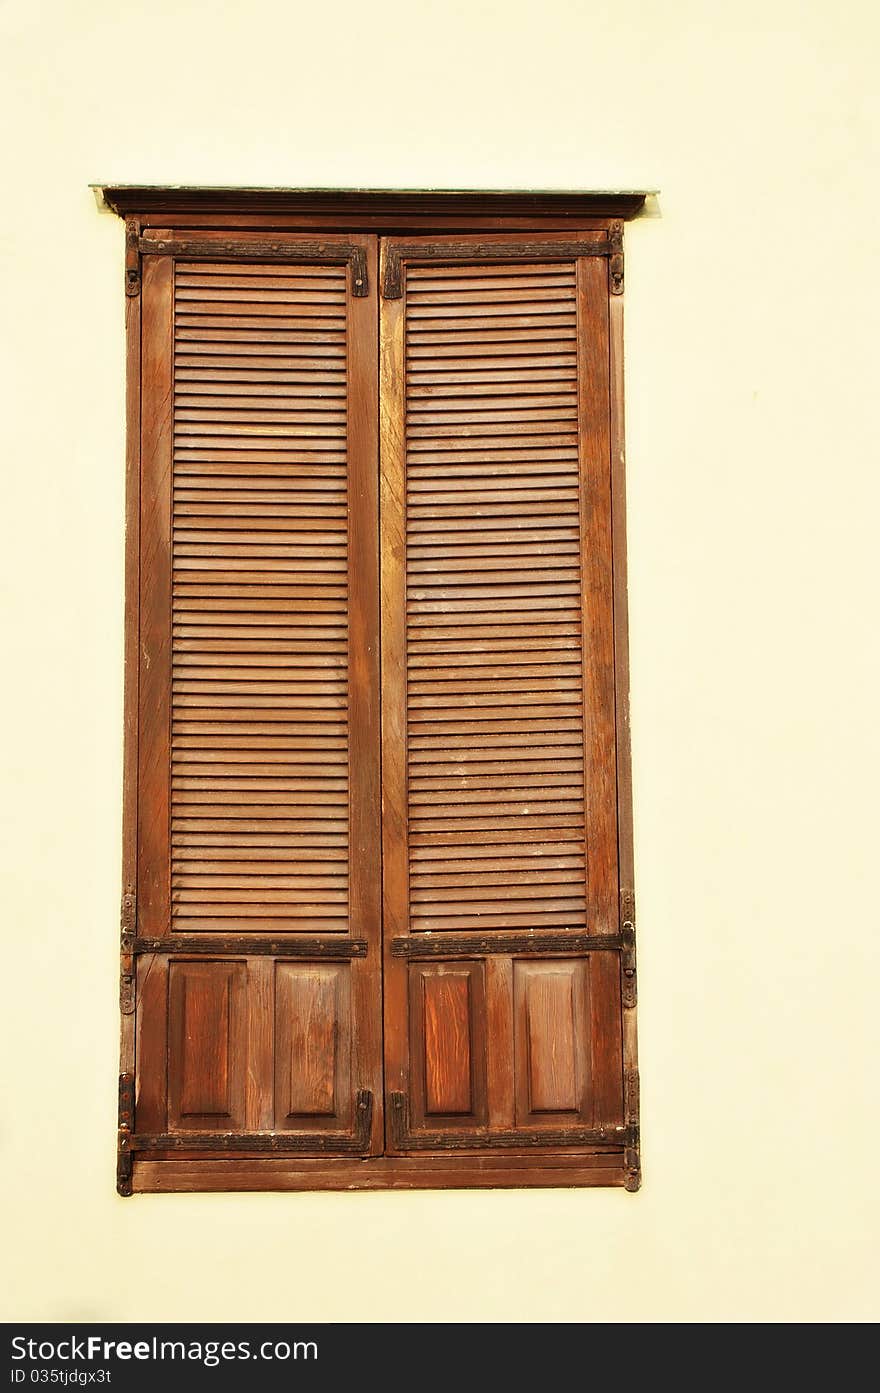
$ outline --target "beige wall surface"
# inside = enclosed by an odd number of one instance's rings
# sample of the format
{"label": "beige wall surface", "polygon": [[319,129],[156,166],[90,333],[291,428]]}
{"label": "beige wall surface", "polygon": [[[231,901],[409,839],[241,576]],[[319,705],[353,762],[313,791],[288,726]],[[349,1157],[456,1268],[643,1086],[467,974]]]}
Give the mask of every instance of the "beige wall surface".
{"label": "beige wall surface", "polygon": [[[6,1319],[347,1319],[645,1320],[877,1318],[876,1183],[878,666],[877,193],[876,6],[868,0],[742,0],[736,6],[685,0],[613,6],[577,0],[339,0],[332,6],[265,0],[214,7],[180,0],[2,0],[2,66],[2,526],[3,1110],[0,1126]],[[123,352],[122,223],[96,212],[88,181],[339,186],[661,187],[659,203],[627,232],[627,357],[633,707],[645,1183],[639,1196],[613,1191],[151,1196],[122,1201],[114,1192],[123,600]]]}

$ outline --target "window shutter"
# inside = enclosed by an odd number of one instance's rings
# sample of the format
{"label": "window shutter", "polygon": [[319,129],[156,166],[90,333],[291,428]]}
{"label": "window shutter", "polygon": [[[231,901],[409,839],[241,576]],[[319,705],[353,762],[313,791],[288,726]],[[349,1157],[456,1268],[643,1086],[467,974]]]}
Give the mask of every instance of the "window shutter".
{"label": "window shutter", "polygon": [[627,677],[622,405],[623,221],[643,195],[419,195],[301,191],[118,189],[112,195],[125,217],[128,393],[125,749],[118,1190],[640,1185]]}
{"label": "window shutter", "polygon": [[608,283],[603,234],[389,241],[383,243],[382,361],[383,675],[383,784],[385,805],[386,1075],[392,1148],[398,1152],[452,1148],[589,1148],[622,1134],[624,1122],[619,945],[611,551],[611,480]]}
{"label": "window shutter", "polygon": [[376,310],[374,238],[156,233],[142,243],[141,651],[139,713],[137,1144],[157,1157],[217,1149],[259,1155],[264,1148],[367,1152],[381,1147],[378,650]]}

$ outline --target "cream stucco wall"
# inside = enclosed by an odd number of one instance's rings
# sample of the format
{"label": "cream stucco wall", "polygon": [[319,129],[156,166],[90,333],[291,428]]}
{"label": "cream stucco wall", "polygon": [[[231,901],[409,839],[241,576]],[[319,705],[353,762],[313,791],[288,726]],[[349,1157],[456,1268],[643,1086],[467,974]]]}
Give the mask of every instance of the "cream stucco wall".
{"label": "cream stucco wall", "polygon": [[[877,956],[877,224],[876,7],[867,0],[741,0],[736,6],[685,0],[612,6],[577,0],[299,4],[3,0],[0,16],[3,73],[2,366],[3,781],[2,1232],[8,1274],[4,1318],[436,1318],[545,1319],[877,1318]],[[88,181],[372,186],[661,187],[658,207],[628,231],[627,348],[632,647],[645,1183],[640,1195],[595,1191],[117,1198],[113,1186],[121,742],[123,450],[122,223],[96,212]]]}

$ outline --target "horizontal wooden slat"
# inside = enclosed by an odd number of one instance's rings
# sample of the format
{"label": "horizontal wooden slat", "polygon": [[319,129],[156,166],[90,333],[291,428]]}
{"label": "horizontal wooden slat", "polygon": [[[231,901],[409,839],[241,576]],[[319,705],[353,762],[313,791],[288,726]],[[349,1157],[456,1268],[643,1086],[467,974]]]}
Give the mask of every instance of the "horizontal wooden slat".
{"label": "horizontal wooden slat", "polygon": [[174,930],[181,933],[192,933],[196,932],[246,935],[263,929],[266,933],[282,933],[296,929],[303,932],[345,932],[346,924],[344,917],[337,917],[313,915],[297,919],[287,913],[255,915],[236,914],[231,906],[230,915],[223,917],[218,915],[213,917],[195,916],[190,911],[176,913],[174,919]]}
{"label": "horizontal wooden slat", "polygon": [[[553,884],[583,881],[584,863],[582,858],[547,857],[536,871],[528,861],[517,862],[513,857],[499,864],[497,857],[486,870],[427,870],[425,863],[412,867],[411,886],[425,899],[442,887],[472,887],[489,886],[502,889],[506,898],[510,885]],[[461,865],[466,863],[452,862],[445,865]],[[426,863],[433,867],[435,863]]]}
{"label": "horizontal wooden slat", "polygon": [[[529,854],[541,854],[540,848],[535,845],[533,829],[514,826],[504,828],[504,835],[500,837],[497,829],[473,829],[471,835],[465,840],[460,839],[458,831],[448,829],[438,832],[416,832],[412,838],[411,854],[416,861],[420,855],[432,858],[442,855],[475,856],[482,854],[478,848],[486,848],[485,855],[500,856],[504,848],[516,846],[516,855],[526,854],[526,849],[520,843],[528,844]],[[567,829],[559,832],[556,841],[582,843],[584,831],[576,819],[572,819]]]}
{"label": "horizontal wooden slat", "polygon": [[552,925],[576,928],[585,926],[585,910],[575,908],[568,910],[553,910],[535,905],[532,910],[501,913],[484,913],[473,911],[457,915],[420,915],[417,920],[418,930],[437,932],[462,929],[493,929],[546,927]]}

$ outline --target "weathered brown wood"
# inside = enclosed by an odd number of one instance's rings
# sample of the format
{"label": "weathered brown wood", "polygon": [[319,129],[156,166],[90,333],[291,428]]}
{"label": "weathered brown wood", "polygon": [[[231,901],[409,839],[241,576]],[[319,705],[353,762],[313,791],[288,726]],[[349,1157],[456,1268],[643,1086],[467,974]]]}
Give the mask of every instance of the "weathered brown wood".
{"label": "weathered brown wood", "polygon": [[144,954],[137,961],[136,1020],[135,1123],[141,1130],[163,1132],[168,1129],[168,992],[169,960],[166,956]]}
{"label": "weathered brown wood", "polygon": [[[269,239],[244,235],[233,237],[223,234],[205,233],[200,236],[141,237],[137,245],[141,254],[169,255],[181,261],[228,261],[236,263],[250,259],[274,262],[290,261],[299,266],[315,263],[343,262],[348,264],[351,295],[361,297],[368,295],[366,249],[363,244],[350,243],[340,238],[327,238],[315,242],[300,237],[290,242],[278,237]],[[247,326],[247,318],[237,321]]]}
{"label": "weathered brown wood", "polygon": [[277,964],[276,969],[275,1031],[275,1128],[280,1131],[307,1127],[321,1131],[351,1128],[352,1122],[352,1043],[351,968],[343,964]]}
{"label": "weathered brown wood", "polygon": [[503,954],[493,954],[486,957],[487,1032],[488,1043],[487,1058],[487,1095],[489,1130],[504,1132],[512,1130],[515,1125],[514,998],[513,974],[514,964],[510,956]]}
{"label": "weathered brown wood", "polygon": [[[364,641],[356,623],[338,650],[311,645],[311,667],[291,666],[279,650],[251,663],[246,648],[238,662],[219,663],[200,635],[192,635],[185,653],[177,646],[180,623],[209,617],[223,627],[231,614],[255,616],[264,605],[298,618],[306,611],[339,619],[344,639],[350,604],[370,594],[369,575],[354,582],[353,533],[360,524],[361,508],[351,505],[351,473],[371,448],[366,430],[349,431],[349,406],[376,375],[352,362],[363,341],[360,323],[352,333],[347,325],[353,301],[342,260],[365,262],[366,249],[338,236],[319,243],[304,238],[228,240],[206,232],[201,241],[161,237],[143,244],[176,257],[175,332],[177,343],[192,328],[191,351],[209,373],[212,361],[205,350],[220,325],[247,326],[260,338],[296,320],[279,318],[302,311],[319,336],[332,333],[342,352],[333,380],[339,396],[332,410],[254,411],[248,397],[224,407],[195,408],[175,377],[173,590],[174,652],[172,767],[172,847],[176,859],[184,826],[196,834],[195,820],[227,821],[233,833],[244,823],[274,827],[282,811],[309,824],[302,831],[329,830],[351,839],[350,780],[346,768],[330,771],[326,761],[292,777],[299,755],[311,752],[311,731],[291,743],[272,779],[257,774],[259,756],[245,745],[225,769],[219,761],[190,772],[177,742],[181,720],[188,720],[205,748],[221,719],[237,722],[244,736],[259,710],[270,721],[289,711],[318,722],[331,710],[348,723],[348,753],[352,771],[368,765],[374,744],[355,710],[360,688],[352,674]],[[333,870],[333,879],[310,895],[278,879],[271,887],[245,865],[235,886],[220,886],[214,879],[175,876],[170,900],[177,929],[218,928],[226,918],[231,930],[345,929],[350,919],[350,892],[365,873],[363,856]],[[188,506],[195,485],[220,477],[238,499],[242,483],[300,479],[304,489],[287,491],[288,508],[263,512],[260,525],[241,512],[216,514],[210,493],[201,499],[197,515]],[[267,475],[267,443],[307,455],[317,439],[345,444],[351,433],[348,470],[317,457],[300,472],[288,463]],[[310,865],[308,842],[301,851],[275,849],[276,869],[296,874]],[[229,298],[232,271],[264,297],[252,303]],[[310,506],[314,485],[325,486],[313,496],[338,501],[335,527]],[[246,465],[236,462],[236,451],[243,440],[260,449]],[[324,396],[311,400],[307,373],[301,396],[305,406],[324,405]],[[297,272],[279,291],[279,268]],[[191,253],[210,258],[199,265],[182,259]],[[248,259],[265,254],[276,258],[266,266]]]}
{"label": "weathered brown wood", "polygon": [[[128,648],[136,663],[135,732],[127,744],[126,787],[161,872],[148,888],[124,939],[123,973],[138,971],[138,1006],[123,1028],[123,1074],[138,1036],[136,1144],[121,1149],[121,1188],[369,1188],[434,1184],[638,1184],[640,1173],[635,1059],[632,840],[623,805],[629,798],[622,450],[619,204],[591,217],[582,206],[352,201],[347,222],[330,196],[282,203],[164,203],[133,210],[126,264],[143,255],[145,287],[127,300],[175,338],[173,435],[160,363],[163,340],[145,325],[157,371],[144,358],[129,406],[129,480],[137,486],[144,453],[143,535],[128,568]],[[377,240],[367,227],[423,239],[408,261],[406,299],[380,301]],[[174,652],[174,684],[138,671],[138,622],[159,658]],[[162,543],[162,450],[174,461],[173,532]],[[365,1134],[352,1146],[354,1089],[374,1094]],[[405,1099],[391,1120],[390,1155],[383,1157],[383,1087]],[[381,819],[378,728],[379,632],[385,701]],[[378,877],[380,831],[385,840],[383,966]],[[382,530],[379,534],[376,457],[382,429]],[[137,380],[140,343],[129,331],[129,373]],[[284,1132],[297,1159],[271,1159]],[[162,546],[174,562],[163,603]],[[175,723],[162,753],[163,700]],[[381,252],[393,289],[395,249]],[[380,1068],[384,991],[386,1068]],[[146,557],[154,571],[137,594]],[[383,624],[378,620],[381,542]]]}
{"label": "weathered brown wood", "polygon": [[[390,1139],[393,1148],[435,1144],[466,1148],[470,1127],[456,1133],[452,1118],[476,1121],[471,1065],[477,1029],[471,1019],[476,962],[463,974],[466,958],[491,962],[491,1031],[487,1039],[486,1113],[493,1145],[514,1146],[522,1132],[536,1145],[554,1146],[561,1134],[588,1142],[620,1116],[620,1038],[607,1018],[609,971],[600,969],[600,1003],[592,1008],[592,944],[626,948],[617,928],[611,560],[610,394],[607,274],[600,263],[558,238],[526,245],[532,263],[518,264],[512,240],[408,243],[399,250],[408,275],[396,300],[394,246],[385,245],[383,323],[387,328],[383,375],[392,468],[388,513],[393,520],[395,591],[384,601],[391,625],[405,598],[407,631],[398,631],[385,684],[396,711],[405,706],[409,741],[386,740],[385,770],[403,812],[385,853],[400,866],[385,890],[404,932],[390,934],[389,984],[397,957],[413,959],[406,1005],[399,974],[386,1030],[387,1086],[398,1098]],[[424,404],[409,395],[409,370],[457,354],[456,366],[489,342],[496,354],[552,342],[557,347],[568,339],[575,354],[566,376],[557,380],[552,407],[517,384],[494,386],[485,403],[453,392]],[[484,756],[478,772],[458,763],[460,746],[494,730],[504,734],[504,772]],[[537,873],[511,855],[522,839],[551,853],[555,871]],[[434,1039],[464,1040],[455,1050],[457,1064],[432,1082]],[[486,846],[506,872],[493,876],[473,870]],[[560,289],[551,301],[534,259],[542,254]],[[450,982],[429,980],[417,960],[435,962]],[[496,299],[486,301],[496,257],[503,267]],[[531,522],[531,549],[518,545],[522,517]],[[495,934],[505,949],[524,952],[514,962],[491,949]],[[394,1027],[405,1010],[411,1019],[408,1043]],[[478,649],[461,621],[481,621]],[[578,754],[566,762],[547,734]],[[483,516],[495,524],[487,544],[478,525]],[[568,631],[546,622],[567,609]],[[485,623],[511,611],[507,629]],[[469,983],[467,1029],[463,1025],[464,982]],[[572,835],[577,856],[559,859]],[[434,1121],[444,1096],[450,1116]],[[520,277],[518,300],[504,302]],[[400,1107],[410,1110],[413,1122],[402,1125]],[[542,523],[555,534],[542,547]],[[390,1070],[409,1083],[394,1089]],[[407,876],[398,840],[405,837]],[[536,1124],[557,1120],[559,1131]],[[535,647],[552,636],[556,647]]]}
{"label": "weathered brown wood", "polygon": [[396,1151],[474,1151],[482,1148],[519,1150],[588,1147],[603,1143],[612,1143],[629,1146],[635,1134],[624,1125],[589,1127],[519,1129],[503,1132],[495,1132],[479,1129],[464,1131],[410,1130],[408,1101],[403,1094],[389,1093],[388,1110],[392,1143]]}
{"label": "weathered brown wood", "polygon": [[282,1132],[206,1132],[154,1134],[137,1133],[131,1137],[130,1148],[134,1154],[153,1153],[169,1156],[180,1155],[233,1157],[244,1153],[254,1156],[283,1153],[365,1153],[369,1145],[373,1099],[369,1091],[360,1090],[352,1106],[354,1129],[352,1133]]}
{"label": "weathered brown wood", "polygon": [[366,957],[369,950],[369,941],[341,936],[321,938],[306,934],[281,938],[267,935],[251,936],[243,934],[221,935],[212,932],[198,935],[175,934],[166,937],[152,938],[138,936],[133,940],[132,950],[134,954],[151,954],[161,953],[183,956],[207,955],[211,957],[240,955],[245,956],[262,955],[281,958],[290,957],[305,961],[313,959],[345,959]]}
{"label": "weathered brown wood", "polygon": [[529,1154],[521,1158],[495,1152],[384,1157],[379,1155],[366,1162],[327,1155],[314,1159],[238,1159],[236,1155],[216,1161],[205,1155],[195,1160],[134,1158],[133,1187],[135,1193],[164,1193],[201,1191],[404,1190],[472,1188],[545,1188],[611,1186],[623,1187],[628,1181],[621,1148],[585,1148],[579,1152]]}
{"label": "weathered brown wood", "polygon": [[539,240],[495,239],[481,241],[471,238],[461,241],[450,238],[434,241],[423,239],[409,243],[396,241],[388,242],[381,292],[385,298],[397,298],[401,295],[402,265],[407,262],[442,262],[447,276],[446,264],[454,266],[459,262],[476,262],[481,267],[486,261],[519,262],[533,261],[551,265],[553,259],[570,262],[585,256],[607,257],[611,252],[607,234],[596,232],[575,240],[549,233]]}
{"label": "weathered brown wood", "polygon": [[590,961],[582,958],[565,961],[517,961],[513,964],[516,1122],[519,1127],[534,1125],[544,1128],[556,1121],[563,1127],[576,1124],[589,1127],[593,1124],[591,1049],[590,986]]}
{"label": "weathered brown wood", "polygon": [[246,1100],[246,1116],[245,1125],[248,1132],[272,1129],[276,1124],[276,1110],[275,1089],[267,1086],[267,1080],[273,1079],[275,1066],[275,999],[277,963],[269,957],[253,955],[248,959],[248,1018]]}
{"label": "weathered brown wood", "polygon": [[[122,875],[122,934],[124,940],[134,934],[136,923],[138,876],[138,736],[139,714],[140,573],[141,349],[140,261],[136,263],[138,295],[125,297],[126,361],[125,556],[124,679],[123,710]],[[121,957],[121,988],[129,997],[121,1003],[120,1030],[120,1074],[131,1080],[131,1105],[133,1126],[136,1021],[134,1008],[136,985],[134,968],[127,942],[123,942]],[[133,246],[140,232],[138,218],[128,218],[125,226],[127,291]]]}
{"label": "weathered brown wood", "polygon": [[486,1125],[488,1114],[486,1085],[487,1073],[486,998],[485,971],[482,963],[411,965],[408,985],[410,1034],[409,1047],[410,1101],[414,1126],[444,1129]]}
{"label": "weathered brown wood", "polygon": [[169,966],[168,1087],[168,1117],[170,1129],[229,1130],[246,1126],[247,1002],[247,968],[243,962],[172,962]]}
{"label": "weathered brown wood", "polygon": [[587,762],[585,781],[589,914],[591,926],[596,933],[614,933],[617,928],[617,814],[611,522],[611,457],[608,304],[607,281],[602,265],[585,259],[578,262],[579,363],[579,428],[581,471],[581,559],[584,629],[585,758]]}
{"label": "weathered brown wood", "polygon": [[[351,965],[353,1070],[355,1084],[372,1092],[370,1152],[382,1151],[384,1123],[382,987],[382,889],[380,623],[379,526],[379,408],[378,385],[379,318],[377,294],[365,297],[349,300],[348,486],[349,490],[349,683],[348,694],[350,807],[349,811],[350,921],[352,933],[367,940],[369,957]],[[378,245],[375,237],[359,238],[370,286],[377,286]]]}
{"label": "weathered brown wood", "polygon": [[412,933],[391,939],[391,951],[394,956],[414,959],[493,954],[534,955],[582,954],[593,951],[620,951],[624,941],[620,935],[596,935],[573,932],[561,933],[524,931],[520,932],[495,932],[487,935],[423,933]]}
{"label": "weathered brown wood", "polygon": [[[407,720],[405,680],[406,635],[405,406],[405,339],[404,308],[402,300],[382,300],[380,307],[380,468],[381,472],[380,541],[381,573],[382,775],[384,1038],[384,1090],[406,1090],[409,1030],[408,970],[405,963],[392,955],[392,940],[409,932],[409,872],[407,848],[409,842],[406,777]],[[387,243],[382,242],[380,276],[384,269]]]}
{"label": "weathered brown wood", "polygon": [[[614,584],[614,625],[617,779],[617,810],[620,922],[632,936],[629,972],[621,974],[622,1024],[622,1062],[625,1081],[629,1081],[625,1119],[635,1127],[639,1127],[638,1049],[636,1005],[634,837],[630,713],[630,671],[627,590],[626,480],[624,393],[624,297],[614,296],[609,305],[610,326],[612,541]],[[626,1184],[628,1189],[635,1192],[642,1182],[639,1143],[633,1149]]]}
{"label": "weathered brown wood", "polygon": [[489,220],[496,230],[519,218],[540,226],[574,222],[579,228],[589,226],[589,220],[634,217],[644,206],[646,191],[520,190],[356,190],[115,185],[93,186],[105,205],[122,215],[141,212],[147,221],[185,215],[187,225],[226,223],[234,228],[286,218],[321,220],[335,229],[366,226],[392,232],[396,221],[417,220],[431,228],[448,218],[459,225],[475,218]]}
{"label": "weathered brown wood", "polygon": [[170,916],[169,828],[170,806],[171,672],[171,585],[173,306],[174,265],[169,257],[155,257],[144,264],[141,300],[142,335],[141,364],[140,606],[138,752],[138,856],[137,925],[148,935],[161,936],[168,932]]}

